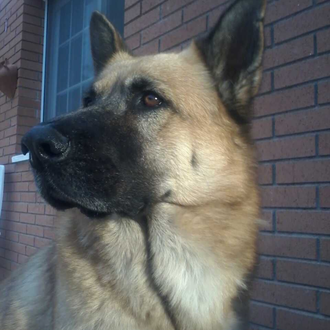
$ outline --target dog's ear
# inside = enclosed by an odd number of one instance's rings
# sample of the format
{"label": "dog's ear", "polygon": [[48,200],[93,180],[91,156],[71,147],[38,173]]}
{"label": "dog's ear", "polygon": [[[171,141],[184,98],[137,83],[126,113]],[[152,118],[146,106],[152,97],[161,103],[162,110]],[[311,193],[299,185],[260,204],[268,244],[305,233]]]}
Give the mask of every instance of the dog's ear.
{"label": "dog's ear", "polygon": [[96,76],[104,67],[110,60],[114,54],[120,51],[125,52],[129,52],[129,50],[119,33],[114,27],[108,20],[105,16],[100,13],[95,11],[92,15],[90,23],[90,31],[91,49],[94,66]]}
{"label": "dog's ear", "polygon": [[220,18],[218,22],[211,32],[204,38],[195,41],[197,47],[212,75],[214,79],[221,98],[227,108],[236,121],[243,124],[248,123],[251,116],[250,111],[250,106],[253,96],[257,93],[261,78],[261,67],[264,44],[263,25],[263,20],[265,12],[266,0],[238,0],[232,4]]}

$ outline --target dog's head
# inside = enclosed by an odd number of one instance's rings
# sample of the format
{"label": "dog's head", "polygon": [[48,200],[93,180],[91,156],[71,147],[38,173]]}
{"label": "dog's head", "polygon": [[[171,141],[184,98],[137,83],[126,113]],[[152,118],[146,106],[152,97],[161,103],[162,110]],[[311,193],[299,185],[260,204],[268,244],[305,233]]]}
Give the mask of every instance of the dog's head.
{"label": "dog's head", "polygon": [[234,203],[243,198],[248,187],[254,179],[251,168],[251,154],[249,134],[250,105],[260,83],[263,46],[263,20],[265,8],[265,0],[239,0],[231,6],[208,35],[192,43],[189,48],[177,54],[172,53],[141,57],[135,57],[130,53],[121,37],[103,15],[94,12],[90,23],[91,45],[95,71],[95,80],[83,101],[83,107],[77,111],[36,126],[22,140],[23,153],[30,152],[30,159],[41,194],[50,204],[59,209],[77,207],[90,217],[105,216],[114,212],[135,216],[151,204],[162,202],[188,206],[202,204],[217,200]]}

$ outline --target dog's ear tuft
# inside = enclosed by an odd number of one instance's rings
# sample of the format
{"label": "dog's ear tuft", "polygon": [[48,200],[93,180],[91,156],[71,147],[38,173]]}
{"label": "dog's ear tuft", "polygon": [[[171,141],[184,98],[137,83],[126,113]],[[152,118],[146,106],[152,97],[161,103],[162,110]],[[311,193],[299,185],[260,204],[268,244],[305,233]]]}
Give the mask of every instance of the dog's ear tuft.
{"label": "dog's ear tuft", "polygon": [[261,78],[261,71],[262,57],[264,45],[263,24],[263,20],[265,12],[266,0],[238,0],[233,3],[220,18],[218,22],[211,32],[205,37],[196,41],[196,45],[215,81],[221,98],[227,108],[235,120],[240,123],[244,124],[250,122],[250,106],[253,96],[255,96],[258,90]]}
{"label": "dog's ear tuft", "polygon": [[99,12],[95,11],[92,15],[90,23],[90,31],[91,49],[94,65],[95,74],[97,75],[105,66],[110,60],[114,54],[120,51],[125,52],[129,52],[128,48],[120,35],[106,17]]}

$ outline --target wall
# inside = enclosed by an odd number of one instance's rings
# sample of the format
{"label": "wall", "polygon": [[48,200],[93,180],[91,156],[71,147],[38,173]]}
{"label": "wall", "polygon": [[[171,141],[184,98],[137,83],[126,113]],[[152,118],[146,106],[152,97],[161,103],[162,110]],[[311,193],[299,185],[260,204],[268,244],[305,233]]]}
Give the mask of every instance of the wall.
{"label": "wall", "polygon": [[[25,262],[37,249],[49,243],[54,236],[53,229],[53,219],[54,211],[44,203],[37,193],[28,162],[23,162],[15,164],[11,163],[11,157],[16,154],[21,154],[20,141],[23,134],[40,121],[41,86],[42,76],[43,43],[44,23],[44,0],[0,0],[0,62],[6,58],[18,67],[18,87],[13,100],[9,99],[0,92],[0,164],[4,164],[6,173],[4,190],[5,192],[0,224],[0,279],[5,277],[21,263]],[[7,19],[7,32],[5,29]]]}
{"label": "wall", "polygon": [[[257,146],[260,160],[259,181],[262,191],[263,218],[269,221],[270,226],[261,232],[259,243],[260,258],[259,267],[252,294],[250,330],[278,329],[283,330],[324,330],[330,328],[330,117],[330,1],[318,0],[274,0],[269,2],[266,19],[266,47],[264,63],[264,77],[259,95],[255,101],[255,114],[253,122],[253,133]],[[2,153],[1,164],[8,164],[8,152],[16,152],[19,137],[33,121],[39,119],[42,40],[39,33],[43,23],[42,0],[0,1],[0,55],[3,59],[4,40],[14,40],[6,52],[11,52],[14,59],[20,66],[21,82],[15,99],[9,102],[5,97],[0,97],[0,149]],[[215,22],[228,3],[224,0],[126,0],[125,25],[124,35],[129,46],[139,55],[171,50],[178,50],[186,46],[193,37],[205,33]],[[35,192],[27,162],[6,166],[6,209],[2,216],[0,246],[0,275],[5,276],[29,255],[53,237],[53,210],[44,204]],[[3,17],[12,11],[11,28],[16,34],[3,32]],[[26,53],[35,57],[28,59],[20,59]],[[22,46],[31,48],[22,50]]]}

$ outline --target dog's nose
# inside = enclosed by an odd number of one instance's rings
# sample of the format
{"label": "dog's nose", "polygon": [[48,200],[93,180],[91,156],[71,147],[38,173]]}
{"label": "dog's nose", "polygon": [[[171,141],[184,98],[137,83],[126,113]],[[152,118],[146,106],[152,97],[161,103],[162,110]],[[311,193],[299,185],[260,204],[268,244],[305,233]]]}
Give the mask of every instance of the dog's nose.
{"label": "dog's nose", "polygon": [[23,154],[30,153],[30,160],[32,167],[39,168],[43,163],[56,162],[63,160],[67,157],[70,146],[69,140],[59,132],[55,129],[49,125],[44,125],[42,126],[37,126],[32,129],[27,133],[24,136],[21,142],[21,146]]}

